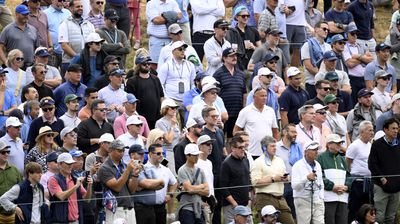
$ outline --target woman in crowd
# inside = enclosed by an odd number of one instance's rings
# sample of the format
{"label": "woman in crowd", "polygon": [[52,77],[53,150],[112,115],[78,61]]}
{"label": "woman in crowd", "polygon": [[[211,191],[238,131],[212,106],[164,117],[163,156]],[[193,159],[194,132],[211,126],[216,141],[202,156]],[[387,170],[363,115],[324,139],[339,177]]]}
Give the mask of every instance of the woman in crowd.
{"label": "woman in crowd", "polygon": [[54,151],[55,151],[59,148],[57,144],[54,142],[54,137],[58,136],[58,132],[53,132],[51,128],[49,126],[45,126],[41,128],[40,127],[39,134],[35,139],[36,143],[35,147],[30,150],[26,157],[25,162],[26,163],[32,162],[36,162],[40,164],[43,168],[43,172],[46,172],[48,168],[47,167],[46,159],[47,155]]}
{"label": "woman in crowd", "polygon": [[363,205],[362,205],[356,215],[356,219],[350,224],[379,224],[375,221],[376,219],[376,210],[373,205],[369,204],[365,204]]}
{"label": "woman in crowd", "polygon": [[14,49],[9,52],[7,56],[7,66],[6,71],[8,71],[8,73],[6,73],[7,80],[6,81],[6,88],[13,93],[16,101],[18,105],[21,103],[21,96],[22,88],[30,83],[28,83],[26,72],[21,69],[23,67],[24,63],[24,57],[23,52],[17,49]]}

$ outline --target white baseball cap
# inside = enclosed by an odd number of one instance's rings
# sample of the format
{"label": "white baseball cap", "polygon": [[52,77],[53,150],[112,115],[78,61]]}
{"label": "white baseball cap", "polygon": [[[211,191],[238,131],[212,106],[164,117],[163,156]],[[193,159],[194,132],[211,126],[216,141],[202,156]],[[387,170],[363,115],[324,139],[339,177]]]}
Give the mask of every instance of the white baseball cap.
{"label": "white baseball cap", "polygon": [[98,33],[94,32],[92,33],[91,33],[87,36],[86,41],[85,43],[98,42],[104,42],[104,38],[103,40]]}
{"label": "white baseball cap", "polygon": [[113,135],[109,133],[104,133],[106,134],[101,135],[99,139],[99,143],[103,142],[107,142],[112,143],[110,142],[114,141],[114,139]]}
{"label": "white baseball cap", "polygon": [[274,206],[270,205],[267,205],[263,207],[261,211],[261,215],[263,216],[276,214],[278,213],[279,215],[280,211],[276,210]]}
{"label": "white baseball cap", "polygon": [[22,126],[22,124],[18,118],[16,117],[10,116],[12,117],[7,118],[6,121],[6,127],[13,126],[13,127],[17,127]]}
{"label": "white baseball cap", "polygon": [[182,41],[176,41],[171,45],[171,49],[174,50],[178,48],[183,46],[185,48],[189,47],[188,46],[187,44]]}
{"label": "white baseball cap", "polygon": [[316,111],[324,109],[326,110],[328,107],[329,106],[324,106],[318,103],[316,104],[314,104],[313,107],[315,110]]}
{"label": "white baseball cap", "polygon": [[301,72],[297,67],[289,67],[287,71],[287,77],[291,77],[295,76],[302,73]]}
{"label": "white baseball cap", "polygon": [[208,76],[204,77],[201,81],[201,86],[205,86],[206,84],[210,84],[217,85],[220,83],[212,76]]}
{"label": "white baseball cap", "polygon": [[259,75],[257,76],[266,75],[270,75],[274,73],[272,72],[271,71],[271,70],[267,68],[264,67],[259,69],[257,74]]}
{"label": "white baseball cap", "polygon": [[132,115],[129,117],[128,118],[126,122],[126,126],[131,125],[136,125],[143,124],[143,123],[137,115]]}
{"label": "white baseball cap", "polygon": [[59,163],[63,162],[69,164],[71,164],[77,162],[73,159],[71,154],[69,153],[62,153],[58,156],[57,161],[57,163]]}
{"label": "white baseball cap", "polygon": [[187,155],[198,155],[202,153],[199,149],[197,145],[193,143],[191,143],[187,145],[186,146],[184,150],[184,154]]}
{"label": "white baseball cap", "polygon": [[164,99],[161,105],[161,109],[163,109],[167,107],[178,107],[178,106],[175,102],[174,100],[170,99]]}

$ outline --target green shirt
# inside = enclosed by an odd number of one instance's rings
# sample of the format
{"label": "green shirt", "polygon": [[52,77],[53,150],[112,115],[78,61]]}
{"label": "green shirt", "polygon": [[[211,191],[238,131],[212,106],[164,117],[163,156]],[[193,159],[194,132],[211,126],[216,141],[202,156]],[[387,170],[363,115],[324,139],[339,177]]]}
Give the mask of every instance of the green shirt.
{"label": "green shirt", "polygon": [[11,189],[11,187],[23,180],[23,178],[16,167],[7,163],[7,164],[4,170],[2,169],[0,169],[0,195],[2,195],[10,189]]}

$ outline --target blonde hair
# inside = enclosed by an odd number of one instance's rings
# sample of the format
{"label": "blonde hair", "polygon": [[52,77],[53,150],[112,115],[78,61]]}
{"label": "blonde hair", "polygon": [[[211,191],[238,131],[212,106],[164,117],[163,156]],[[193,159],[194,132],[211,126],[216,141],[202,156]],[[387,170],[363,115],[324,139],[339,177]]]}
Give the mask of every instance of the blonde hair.
{"label": "blonde hair", "polygon": [[163,137],[165,133],[161,129],[155,128],[156,129],[152,129],[149,133],[147,139],[147,143],[146,147],[149,148],[150,145],[155,144],[155,142],[158,138]]}
{"label": "blonde hair", "polygon": [[18,56],[16,55],[20,53],[20,55],[21,53],[23,58],[23,52],[21,50],[17,49],[14,49],[10,51],[7,56],[7,63],[6,61],[7,67],[11,67],[11,64],[13,60]]}
{"label": "blonde hair", "polygon": [[42,135],[42,137],[41,135],[36,143],[36,147],[38,152],[41,153],[46,153],[46,152],[48,153],[52,151],[54,151],[58,149],[58,145],[54,142],[53,143],[51,146],[51,148],[49,149],[45,146],[45,142],[44,139],[46,135]]}

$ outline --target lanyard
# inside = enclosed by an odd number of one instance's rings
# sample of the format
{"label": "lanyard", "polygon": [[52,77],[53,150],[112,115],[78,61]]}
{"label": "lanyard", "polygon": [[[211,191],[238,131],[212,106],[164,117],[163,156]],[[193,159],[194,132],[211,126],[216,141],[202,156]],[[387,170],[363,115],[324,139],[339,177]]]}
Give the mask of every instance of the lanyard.
{"label": "lanyard", "polygon": [[175,71],[175,68],[178,74],[180,79],[182,79],[183,74],[183,70],[184,64],[186,62],[182,61],[181,70],[179,73],[178,66],[175,62],[176,61],[172,60],[173,66]]}
{"label": "lanyard", "polygon": [[107,30],[104,30],[106,34],[114,43],[115,45],[117,42],[118,37],[117,34],[117,30],[115,29],[114,33],[114,37],[113,39]]}
{"label": "lanyard", "polygon": [[314,139],[312,133],[312,125],[311,128],[311,137],[307,132],[307,131],[303,126],[302,128],[299,124],[300,129],[313,141]]}

